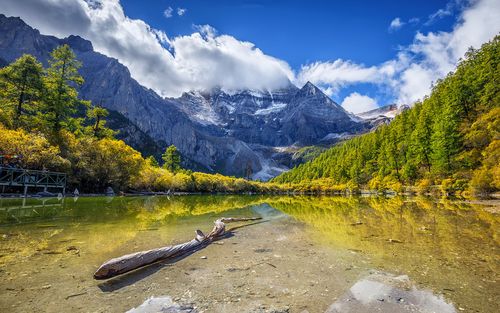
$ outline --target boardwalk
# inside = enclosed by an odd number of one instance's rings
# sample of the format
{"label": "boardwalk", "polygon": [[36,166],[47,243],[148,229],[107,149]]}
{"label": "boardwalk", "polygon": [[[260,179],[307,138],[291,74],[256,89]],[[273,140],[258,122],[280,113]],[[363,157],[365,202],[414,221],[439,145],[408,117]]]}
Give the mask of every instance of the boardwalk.
{"label": "boardwalk", "polygon": [[2,192],[3,194],[6,186],[13,187],[20,187],[24,188],[24,195],[26,195],[29,187],[42,188],[45,192],[49,188],[53,188],[60,189],[63,194],[65,193],[66,183],[66,174],[64,173],[44,171],[5,167],[0,167],[0,186],[2,186]]}

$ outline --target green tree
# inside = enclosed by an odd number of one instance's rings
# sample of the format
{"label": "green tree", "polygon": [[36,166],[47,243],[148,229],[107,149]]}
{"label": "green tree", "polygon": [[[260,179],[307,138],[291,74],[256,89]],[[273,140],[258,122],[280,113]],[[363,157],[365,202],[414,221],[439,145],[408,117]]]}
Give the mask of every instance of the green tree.
{"label": "green tree", "polygon": [[453,157],[459,150],[459,144],[460,136],[458,128],[459,124],[458,114],[453,109],[451,106],[445,106],[444,110],[438,115],[437,120],[434,124],[432,139],[432,166],[436,171],[437,174],[445,175],[449,173],[453,166]]}
{"label": "green tree", "polygon": [[32,124],[28,119],[32,116],[40,99],[43,88],[43,82],[42,78],[43,70],[42,64],[36,60],[33,56],[25,54],[14,62],[0,70],[0,102],[4,108],[5,112],[10,118],[13,128],[24,127],[31,128]]}
{"label": "green tree", "polygon": [[146,160],[150,166],[155,167],[159,167],[158,161],[157,161],[155,157],[151,155],[152,156],[147,157]]}
{"label": "green tree", "polygon": [[105,126],[106,122],[105,118],[109,115],[109,112],[104,108],[97,106],[90,106],[87,112],[87,119],[91,122],[90,131],[94,137],[99,138],[111,138],[115,135],[114,131],[106,127]]}
{"label": "green tree", "polygon": [[51,53],[51,57],[45,79],[45,83],[47,90],[45,100],[44,115],[43,119],[47,123],[47,127],[56,135],[63,128],[69,128],[74,121],[72,120],[78,106],[84,103],[78,97],[78,93],[75,87],[80,86],[84,81],[78,70],[81,66],[80,62],[76,60],[75,55],[68,45],[62,45],[57,48]]}
{"label": "green tree", "polygon": [[180,165],[181,161],[181,157],[175,145],[170,145],[162,156],[162,160],[164,161],[163,167],[168,170],[175,173],[181,169]]}

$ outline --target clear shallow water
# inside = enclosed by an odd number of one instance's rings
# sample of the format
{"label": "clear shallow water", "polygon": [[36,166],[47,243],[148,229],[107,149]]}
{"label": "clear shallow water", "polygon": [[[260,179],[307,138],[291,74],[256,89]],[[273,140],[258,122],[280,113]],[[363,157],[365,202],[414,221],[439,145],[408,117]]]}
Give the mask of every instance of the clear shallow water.
{"label": "clear shallow water", "polygon": [[[395,198],[391,199],[326,197],[204,196],[175,197],[131,197],[30,200],[0,198],[0,311],[12,312],[41,311],[123,312],[136,308],[143,313],[148,311],[147,303],[173,308],[211,312],[287,312],[375,312],[497,312],[499,300],[498,270],[499,260],[498,215],[486,207],[461,202]],[[138,272],[103,283],[92,280],[93,271],[104,261],[131,252],[187,241],[193,238],[195,229],[210,230],[217,216],[264,216],[264,222],[240,228],[227,238],[175,263],[154,265]]]}

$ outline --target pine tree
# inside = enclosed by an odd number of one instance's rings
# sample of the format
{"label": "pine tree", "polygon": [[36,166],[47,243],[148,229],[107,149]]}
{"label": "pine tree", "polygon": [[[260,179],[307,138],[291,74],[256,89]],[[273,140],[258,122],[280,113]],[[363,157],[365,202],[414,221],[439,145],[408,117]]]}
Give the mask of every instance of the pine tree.
{"label": "pine tree", "polygon": [[155,167],[159,167],[158,161],[157,161],[155,157],[151,155],[152,156],[147,157],[146,160],[149,164],[150,166]]}
{"label": "pine tree", "polygon": [[78,70],[81,66],[80,62],[76,60],[75,55],[68,45],[62,45],[54,50],[51,54],[51,58],[49,62],[50,67],[47,69],[47,73],[45,79],[45,84],[47,88],[46,98],[44,100],[45,104],[44,113],[44,119],[49,129],[56,135],[64,127],[70,127],[72,117],[76,112],[77,106],[83,103],[77,98],[78,94],[75,87],[81,85],[84,81]]}
{"label": "pine tree", "polygon": [[[424,166],[430,174],[431,168],[431,155],[432,151],[431,147],[432,127],[432,120],[427,107],[423,107],[419,112],[418,119],[414,130],[411,137],[412,143],[411,142],[412,155],[415,159],[416,164],[420,166]],[[420,109],[420,105],[416,105],[415,109]]]}
{"label": "pine tree", "polygon": [[0,102],[4,107],[11,119],[13,128],[24,127],[31,128],[33,123],[27,119],[33,115],[43,90],[43,83],[42,78],[43,68],[41,63],[36,60],[33,56],[25,54],[9,65],[4,68],[0,69]]}
{"label": "pine tree", "polygon": [[453,105],[445,104],[440,113],[438,114],[434,123],[433,131],[431,140],[432,154],[432,165],[438,175],[446,175],[453,169],[453,158],[460,148],[460,143],[459,122],[460,118],[459,113]]}
{"label": "pine tree", "polygon": [[165,152],[162,156],[162,160],[164,161],[163,167],[168,170],[175,173],[181,169],[181,157],[175,145],[172,145],[167,148]]}
{"label": "pine tree", "polygon": [[87,117],[92,124],[90,127],[90,131],[94,137],[102,139],[107,137],[111,138],[117,133],[105,126],[106,122],[105,118],[109,115],[109,112],[104,108],[97,106],[90,106],[87,112]]}

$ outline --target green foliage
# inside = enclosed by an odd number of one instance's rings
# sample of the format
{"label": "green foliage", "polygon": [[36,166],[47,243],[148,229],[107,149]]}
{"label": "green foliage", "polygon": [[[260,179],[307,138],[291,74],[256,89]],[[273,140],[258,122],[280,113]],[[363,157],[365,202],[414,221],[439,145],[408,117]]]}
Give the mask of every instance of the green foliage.
{"label": "green foliage", "polygon": [[162,160],[164,161],[163,167],[173,173],[178,172],[181,168],[180,163],[181,165],[181,158],[180,154],[175,146],[176,145],[170,145],[162,156]]}
{"label": "green foliage", "polygon": [[44,107],[42,108],[43,120],[46,124],[47,128],[55,135],[63,128],[74,128],[73,118],[76,112],[77,106],[84,103],[78,97],[78,93],[75,87],[83,84],[83,79],[77,70],[81,67],[81,63],[77,61],[73,52],[68,45],[62,45],[53,51],[49,60],[49,67],[46,72],[44,80],[47,91],[45,96]]}
{"label": "green foliage", "polygon": [[323,179],[329,179],[334,184],[354,183],[376,190],[386,190],[403,191],[403,185],[418,185],[419,192],[429,192],[431,180],[443,181],[443,193],[454,193],[466,189],[470,178],[472,191],[489,192],[499,189],[498,179],[500,152],[499,143],[500,115],[500,35],[478,50],[469,49],[465,59],[461,61],[456,70],[434,86],[431,95],[421,103],[416,103],[412,108],[401,113],[388,125],[381,126],[376,131],[352,139],[333,147],[312,160],[276,177],[273,182],[282,184],[287,183],[307,185],[312,181],[321,184]]}
{"label": "green foliage", "polygon": [[108,117],[109,113],[106,109],[101,107],[95,106],[90,106],[87,111],[87,115],[88,121],[92,124],[86,128],[86,132],[89,133],[96,138],[112,138],[115,136],[116,132],[106,127],[105,126],[106,122],[105,118]]}
{"label": "green foliage", "polygon": [[146,160],[149,166],[154,167],[159,167],[159,164],[155,157],[151,155],[152,156],[147,157]]}
{"label": "green foliage", "polygon": [[[45,71],[33,56],[25,55],[0,71],[0,154],[20,155],[20,165],[24,168],[63,171],[68,174],[70,187],[75,187],[84,192],[101,192],[110,185],[116,190],[125,190],[132,188],[143,190],[166,191],[238,192],[249,191],[271,192],[283,190],[275,185],[249,181],[239,178],[193,172],[181,169],[181,157],[175,146],[168,147],[163,156],[164,168],[160,168],[156,159],[151,156],[146,159],[142,158],[141,154],[120,140],[113,139],[115,132],[107,128],[105,120],[109,111],[78,98],[77,88],[84,82],[78,71],[80,64],[66,44],[54,50],[49,61],[50,67]],[[86,121],[77,116],[82,107],[86,108]]]}
{"label": "green foliage", "polygon": [[36,110],[43,92],[43,85],[42,76],[43,68],[41,63],[36,60],[33,56],[25,54],[11,64],[1,69],[0,70],[0,102],[2,106],[0,115],[3,115],[2,119],[6,125],[16,128],[20,127],[33,128],[34,122],[32,118],[33,112]]}

